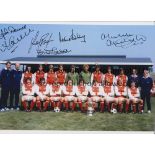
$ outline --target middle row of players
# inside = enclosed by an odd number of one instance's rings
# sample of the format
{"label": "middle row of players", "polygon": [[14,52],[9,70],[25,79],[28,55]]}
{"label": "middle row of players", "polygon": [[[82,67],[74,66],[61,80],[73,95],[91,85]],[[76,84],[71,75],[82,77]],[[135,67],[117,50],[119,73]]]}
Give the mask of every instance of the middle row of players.
{"label": "middle row of players", "polygon": [[[67,85],[59,85],[56,79],[53,85],[49,85],[45,83],[45,79],[43,78],[40,79],[40,84],[33,85],[30,78],[28,78],[27,80],[26,78],[26,83],[22,85],[22,104],[25,110],[28,111],[32,111],[35,104],[39,111],[46,111],[50,103],[51,107],[52,108],[57,107],[62,108],[62,103],[67,112],[70,108],[73,112],[78,104],[81,111],[87,111],[89,104],[91,104],[94,109],[98,108],[99,106],[100,112],[104,112],[105,106],[106,106],[109,112],[113,109],[117,109],[115,108],[118,107],[118,111],[121,113],[123,109],[123,107],[128,114],[129,110],[129,106],[131,102],[132,108],[134,113],[136,113],[136,107],[138,104],[139,110],[138,112],[142,113],[143,104],[143,100],[140,99],[140,93],[139,88],[137,88],[134,82],[131,83],[131,87],[127,87],[123,85],[123,81],[119,80],[117,86],[113,86],[107,81],[106,81],[104,86],[100,86],[96,81],[94,81],[92,86],[87,86],[85,85],[83,80],[80,80],[80,82],[78,86],[74,86],[72,80],[68,80]],[[30,107],[28,106],[28,102],[31,102]],[[40,103],[43,103],[43,107],[41,106],[42,104]]]}

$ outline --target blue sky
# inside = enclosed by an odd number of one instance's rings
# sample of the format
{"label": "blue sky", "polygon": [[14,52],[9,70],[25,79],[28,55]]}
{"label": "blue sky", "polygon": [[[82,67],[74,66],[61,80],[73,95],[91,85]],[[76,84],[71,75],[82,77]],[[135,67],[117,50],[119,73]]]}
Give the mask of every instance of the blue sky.
{"label": "blue sky", "polygon": [[[18,29],[24,26],[25,24],[0,24],[0,60],[4,60],[9,58],[18,57],[28,57],[37,56],[37,52],[36,50],[38,46],[35,45],[34,44],[29,52],[28,51],[31,44],[31,40],[35,40],[34,39],[37,34],[36,41],[40,41],[41,36],[45,34],[49,33],[46,39],[46,42],[50,36],[53,41],[50,42],[47,49],[50,49],[54,47],[61,50],[66,49],[72,51],[66,54],[73,55],[125,55],[128,57],[151,57],[152,61],[155,62],[155,25],[88,25],[54,24],[26,24],[26,25],[25,29],[16,32],[10,33],[9,30]],[[126,40],[138,38],[142,38],[135,43],[138,45],[127,46],[121,47],[117,47],[113,45],[109,46],[109,40],[113,42],[114,40],[119,42],[125,39]],[[6,41],[9,45],[9,39],[16,41],[21,36],[19,35],[24,35],[25,31],[27,34],[29,30],[34,30],[27,36],[16,44],[14,47],[18,46],[12,54],[10,48],[4,48],[4,42]],[[85,36],[85,42],[81,42],[84,38],[78,38],[78,39],[61,43],[59,40],[59,32],[63,38],[65,35],[68,39],[72,33],[72,29],[74,34],[74,35]],[[116,37],[112,38],[101,39],[101,34],[105,34],[106,37],[109,33],[109,37]],[[5,35],[5,40],[2,35],[4,31],[9,33]],[[41,50],[45,49],[45,45],[40,46]],[[121,37],[126,34],[127,36],[132,35],[129,37]],[[11,46],[11,40],[10,43]]]}

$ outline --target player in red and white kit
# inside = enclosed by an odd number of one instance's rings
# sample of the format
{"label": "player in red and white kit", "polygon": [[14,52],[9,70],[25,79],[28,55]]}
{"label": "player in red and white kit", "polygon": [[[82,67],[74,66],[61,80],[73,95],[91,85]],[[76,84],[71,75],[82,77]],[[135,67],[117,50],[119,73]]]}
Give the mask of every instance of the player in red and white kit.
{"label": "player in red and white kit", "polygon": [[26,84],[26,81],[28,78],[31,79],[31,83],[34,84],[34,76],[32,72],[31,71],[31,66],[27,66],[26,69],[26,71],[22,74],[21,83],[22,84]]}
{"label": "player in red and white kit", "polygon": [[123,86],[126,86],[128,81],[128,77],[125,75],[124,70],[122,67],[120,70],[120,74],[116,76],[116,82],[117,84],[119,80],[122,80],[123,84]]}
{"label": "player in red and white kit", "polygon": [[129,100],[132,105],[133,113],[136,113],[136,105],[138,104],[139,109],[139,113],[142,113],[143,112],[142,108],[143,110],[143,101],[144,100],[140,99],[140,92],[138,86],[137,88],[135,82],[132,82],[131,85],[132,86],[128,88],[128,92]]}
{"label": "player in red and white kit", "polygon": [[[109,78],[109,82],[108,79],[106,79],[105,84],[103,88],[103,95],[105,104],[108,108],[108,112],[109,112],[114,109],[118,109],[116,108],[117,106],[117,99],[115,97],[114,87],[111,82]],[[104,107],[102,107],[101,109],[103,112],[104,108]]]}
{"label": "player in red and white kit", "polygon": [[[89,88],[90,95],[91,95],[92,106],[94,109],[95,111],[98,106],[98,102],[100,105],[104,104],[104,99],[102,98],[103,92],[102,86],[101,86],[96,82],[98,81],[93,81],[93,85]],[[88,106],[89,105],[86,105],[86,109]]]}
{"label": "player in red and white kit", "polygon": [[[43,110],[46,111],[49,103],[49,96],[48,98],[49,92],[49,84],[48,86],[45,82],[45,80],[46,79],[42,78],[40,79],[40,83],[35,86],[35,89],[37,96],[36,100],[37,99],[36,103],[37,107],[40,111],[44,111]],[[41,104],[42,101],[43,103],[43,108],[42,110]]]}
{"label": "player in red and white kit", "polygon": [[[23,85],[22,86],[22,97],[21,101],[23,106],[26,112],[27,111],[32,111],[34,106],[36,102],[36,97],[34,97],[35,89],[31,82],[31,78],[27,78]],[[29,109],[28,102],[32,102],[30,103],[30,107]]]}
{"label": "player in red and white kit", "polygon": [[79,85],[75,87],[75,91],[77,96],[77,101],[81,111],[82,113],[84,111],[83,107],[84,107],[86,102],[88,101],[88,96],[87,98],[88,94],[88,87],[84,84],[84,80],[80,80]]}
{"label": "player in red and white kit", "polygon": [[49,66],[49,70],[46,74],[45,72],[45,79],[46,83],[50,85],[54,84],[56,77],[56,73],[54,71],[54,66],[52,65]]}
{"label": "player in red and white kit", "polygon": [[103,74],[100,70],[100,66],[96,65],[96,68],[95,72],[92,73],[91,78],[91,82],[92,84],[94,80],[95,81],[99,84],[101,85],[103,82]]}
{"label": "player in red and white kit", "polygon": [[64,96],[63,100],[65,107],[65,108],[68,113],[68,111],[70,107],[73,112],[75,107],[75,106],[77,103],[77,98],[75,96],[75,86],[73,86],[73,84],[72,80],[68,80],[67,85],[62,86],[62,92]]}
{"label": "player in red and white kit", "polygon": [[66,73],[63,69],[63,65],[61,65],[60,64],[59,69],[56,73],[57,81],[60,85],[64,85],[65,83],[67,74]]}
{"label": "player in red and white kit", "polygon": [[125,105],[125,109],[126,113],[128,113],[129,107],[129,99],[127,97],[127,87],[123,85],[123,81],[124,80],[120,79],[119,78],[117,86],[115,86],[115,92],[117,101],[119,108],[119,112],[122,113],[123,108],[125,102],[126,104]]}
{"label": "player in red and white kit", "polygon": [[112,74],[112,70],[110,66],[108,66],[107,69],[107,73],[103,75],[103,79],[104,83],[104,85],[107,80],[109,84],[108,85],[110,84],[112,86],[113,85],[114,86],[116,82],[116,79],[114,74]]}
{"label": "player in red and white kit", "polygon": [[154,97],[155,97],[155,81],[154,79],[153,84],[151,91],[151,96]]}
{"label": "player in red and white kit", "polygon": [[54,107],[59,107],[60,110],[61,108],[62,99],[61,94],[61,89],[62,91],[60,84],[57,83],[57,80],[55,80],[55,82],[51,85],[49,85],[50,96],[50,100],[52,109],[56,108]]}
{"label": "player in red and white kit", "polygon": [[36,84],[40,84],[40,79],[45,78],[45,72],[43,70],[43,66],[41,65],[39,65],[39,67],[38,71],[34,73],[34,83]]}

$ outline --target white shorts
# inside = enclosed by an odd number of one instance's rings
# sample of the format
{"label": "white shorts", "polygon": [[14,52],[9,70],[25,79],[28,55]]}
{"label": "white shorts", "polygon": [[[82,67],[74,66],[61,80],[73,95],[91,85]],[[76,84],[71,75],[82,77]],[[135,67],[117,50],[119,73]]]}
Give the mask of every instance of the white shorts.
{"label": "white shorts", "polygon": [[113,97],[108,96],[104,98],[106,100],[104,101],[111,102],[112,102],[116,99]]}
{"label": "white shorts", "polygon": [[65,100],[70,101],[68,102],[73,101],[74,101],[75,97],[73,96],[65,96]]}
{"label": "white shorts", "polygon": [[35,98],[33,97],[35,96],[26,95],[22,96],[22,100],[27,101],[31,101]]}
{"label": "white shorts", "polygon": [[137,102],[139,99],[140,98],[131,97],[133,98],[129,98],[129,100],[133,100]]}
{"label": "white shorts", "polygon": [[87,100],[87,96],[78,96],[78,100],[82,101],[83,102]]}
{"label": "white shorts", "polygon": [[91,97],[92,101],[97,102],[99,102],[101,99],[102,98],[98,96],[95,96]]}
{"label": "white shorts", "polygon": [[43,96],[39,96],[40,100],[42,101],[46,100],[47,96],[45,95],[41,95]]}
{"label": "white shorts", "polygon": [[61,97],[51,97],[51,100],[54,101],[60,101]]}

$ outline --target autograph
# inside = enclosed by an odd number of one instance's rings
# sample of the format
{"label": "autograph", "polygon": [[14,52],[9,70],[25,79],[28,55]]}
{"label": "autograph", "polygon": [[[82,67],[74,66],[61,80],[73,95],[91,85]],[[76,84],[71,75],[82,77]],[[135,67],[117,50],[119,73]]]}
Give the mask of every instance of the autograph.
{"label": "autograph", "polygon": [[38,55],[54,55],[63,54],[71,52],[71,50],[65,49],[61,50],[63,49],[58,49],[55,47],[54,46],[51,50],[47,49],[42,50],[44,51],[40,50],[37,50]]}
{"label": "autograph", "polygon": [[138,34],[129,34],[127,33],[123,34],[119,34],[115,36],[109,35],[111,34],[106,34],[102,33],[101,36],[101,40],[105,41],[106,45],[108,46],[112,46],[124,48],[128,48],[132,46],[139,45],[137,44],[142,44],[147,40],[146,36]]}
{"label": "autograph", "polygon": [[30,53],[33,46],[34,46],[38,49],[36,50],[39,51],[43,48],[47,48],[50,42],[51,42],[55,41],[52,39],[52,35],[54,34],[50,33],[52,34],[48,33],[44,34],[39,38],[39,33],[40,33],[38,30],[34,38],[32,38],[31,43],[29,48],[28,53]]}
{"label": "autograph", "polygon": [[6,28],[1,29],[0,32],[0,39],[6,39],[6,35],[10,34],[21,31],[25,29],[26,29],[26,25],[23,26],[19,28],[14,28],[13,26],[9,26]]}
{"label": "autograph", "polygon": [[[1,30],[1,38],[0,38],[1,40],[0,41],[3,43],[0,43],[0,52],[4,52],[9,51],[12,53],[15,52],[16,48],[17,49],[19,43],[25,38],[31,34],[29,33],[31,33],[35,30],[30,29],[26,29],[26,25],[22,27],[23,28],[16,29],[12,27],[4,28],[4,31]],[[12,34],[14,33],[16,32],[20,33],[16,35]],[[5,36],[8,35],[7,37]],[[24,30],[26,31],[23,31]],[[21,31],[23,32],[20,32]],[[10,34],[12,35],[9,35]]]}
{"label": "autograph", "polygon": [[59,32],[59,39],[60,43],[65,42],[76,40],[80,39],[82,43],[83,42],[86,43],[86,35],[81,35],[77,33],[75,34],[73,29],[72,28],[71,35],[67,36],[62,36],[61,32]]}

